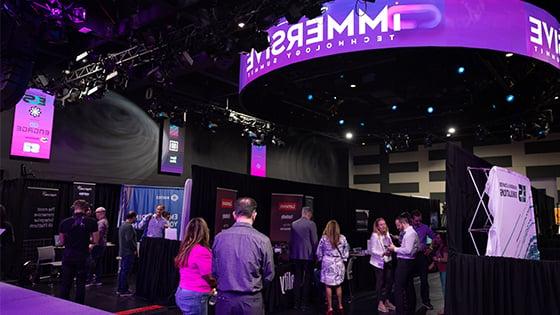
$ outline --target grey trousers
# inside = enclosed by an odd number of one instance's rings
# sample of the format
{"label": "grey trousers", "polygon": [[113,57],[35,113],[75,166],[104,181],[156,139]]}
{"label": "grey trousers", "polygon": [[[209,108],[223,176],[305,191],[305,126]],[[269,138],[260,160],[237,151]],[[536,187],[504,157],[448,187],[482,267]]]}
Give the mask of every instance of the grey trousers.
{"label": "grey trousers", "polygon": [[219,292],[216,304],[216,315],[261,315],[265,314],[262,293],[250,294],[233,293],[225,292],[223,293]]}

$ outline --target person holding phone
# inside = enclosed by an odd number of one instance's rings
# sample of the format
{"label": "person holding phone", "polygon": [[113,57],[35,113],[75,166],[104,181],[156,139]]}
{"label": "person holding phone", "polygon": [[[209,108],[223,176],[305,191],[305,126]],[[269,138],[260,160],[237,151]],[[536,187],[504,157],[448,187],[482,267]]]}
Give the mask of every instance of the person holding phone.
{"label": "person holding phone", "polygon": [[383,218],[377,218],[374,223],[373,228],[373,232],[369,241],[370,246],[369,250],[371,254],[370,264],[374,266],[375,271],[377,308],[379,312],[386,313],[395,310],[395,306],[389,301],[389,295],[390,295],[393,283],[393,274],[391,261],[392,259],[392,255],[388,248],[393,244],[386,222]]}

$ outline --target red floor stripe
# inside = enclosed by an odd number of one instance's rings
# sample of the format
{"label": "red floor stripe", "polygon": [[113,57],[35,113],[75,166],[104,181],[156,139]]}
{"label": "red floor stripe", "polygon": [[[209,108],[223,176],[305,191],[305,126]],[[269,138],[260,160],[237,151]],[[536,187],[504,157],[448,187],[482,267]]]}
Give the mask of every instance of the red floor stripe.
{"label": "red floor stripe", "polygon": [[138,308],[122,311],[117,312],[114,314],[121,315],[127,315],[134,314],[151,311],[156,310],[162,309],[165,307],[158,305],[151,305],[149,306]]}

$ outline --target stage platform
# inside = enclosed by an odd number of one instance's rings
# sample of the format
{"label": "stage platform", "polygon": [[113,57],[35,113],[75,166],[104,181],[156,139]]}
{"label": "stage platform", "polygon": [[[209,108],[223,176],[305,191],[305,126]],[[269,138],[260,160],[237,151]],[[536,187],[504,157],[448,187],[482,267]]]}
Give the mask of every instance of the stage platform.
{"label": "stage platform", "polygon": [[60,315],[69,314],[92,315],[100,315],[113,314],[98,309],[78,304],[34,291],[0,282],[0,314],[56,314]]}

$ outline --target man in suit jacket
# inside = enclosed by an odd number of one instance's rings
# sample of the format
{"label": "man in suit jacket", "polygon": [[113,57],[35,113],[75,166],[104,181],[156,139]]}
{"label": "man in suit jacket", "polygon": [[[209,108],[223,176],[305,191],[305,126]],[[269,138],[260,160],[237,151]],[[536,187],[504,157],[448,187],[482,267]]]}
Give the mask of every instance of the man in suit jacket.
{"label": "man in suit jacket", "polygon": [[314,255],[318,241],[317,228],[315,223],[311,220],[313,216],[313,210],[309,207],[302,207],[302,217],[291,224],[290,251],[290,258],[295,267],[294,284],[294,308],[300,310],[308,308],[311,279]]}

